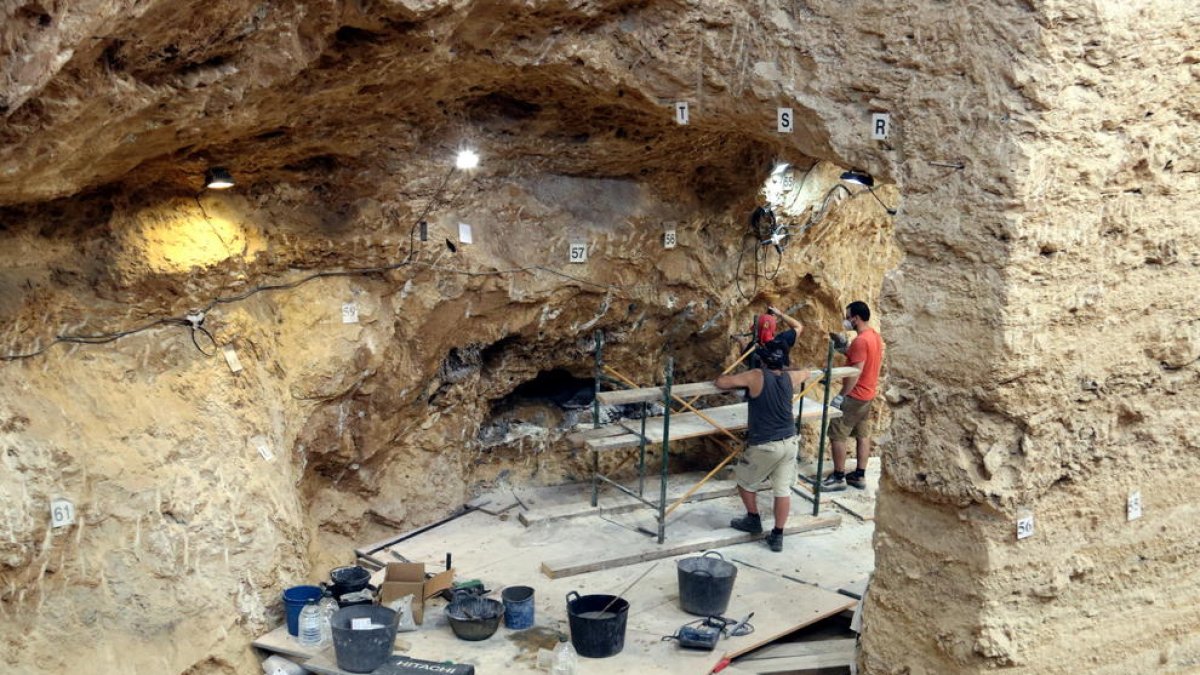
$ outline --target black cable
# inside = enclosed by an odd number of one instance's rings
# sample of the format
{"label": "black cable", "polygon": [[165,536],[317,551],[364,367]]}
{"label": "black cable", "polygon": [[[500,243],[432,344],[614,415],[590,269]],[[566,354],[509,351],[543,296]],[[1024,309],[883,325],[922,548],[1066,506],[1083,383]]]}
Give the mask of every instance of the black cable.
{"label": "black cable", "polygon": [[409,239],[409,250],[404,262],[407,263],[412,259],[415,253],[415,232],[421,223],[432,209],[433,205],[437,202],[450,179],[457,167],[452,166],[447,172],[441,183],[420,215],[410,228]]}

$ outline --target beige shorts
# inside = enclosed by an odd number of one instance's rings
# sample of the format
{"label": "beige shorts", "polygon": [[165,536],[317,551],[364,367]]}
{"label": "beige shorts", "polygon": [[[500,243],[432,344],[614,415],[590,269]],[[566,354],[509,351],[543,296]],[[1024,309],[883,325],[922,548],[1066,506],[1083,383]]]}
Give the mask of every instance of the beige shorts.
{"label": "beige shorts", "polygon": [[770,477],[773,496],[778,497],[790,496],[792,487],[796,481],[797,475],[796,459],[798,448],[798,436],[793,436],[786,439],[747,447],[738,460],[734,468],[735,478],[738,486],[747,491],[755,491],[759,484]]}
{"label": "beige shorts", "polygon": [[869,438],[871,433],[871,401],[863,401],[847,396],[841,406],[842,416],[831,420],[829,427],[829,437],[833,440],[845,440],[851,437],[860,438]]}

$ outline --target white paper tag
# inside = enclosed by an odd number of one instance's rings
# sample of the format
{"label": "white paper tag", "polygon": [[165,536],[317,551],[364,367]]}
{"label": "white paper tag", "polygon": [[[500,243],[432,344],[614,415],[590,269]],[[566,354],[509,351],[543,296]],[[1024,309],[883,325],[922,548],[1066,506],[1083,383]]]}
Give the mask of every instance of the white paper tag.
{"label": "white paper tag", "polygon": [[689,104],[686,102],[677,102],[675,105],[675,119],[678,125],[689,125]]}
{"label": "white paper tag", "polygon": [[1018,518],[1016,522],[1016,536],[1018,540],[1024,539],[1033,536],[1034,532],[1034,518],[1032,514],[1028,514]]}
{"label": "white paper tag", "polygon": [[233,373],[238,373],[243,369],[235,349],[232,345],[226,345],[223,349],[223,354],[228,366]]}
{"label": "white paper tag", "polygon": [[1142,504],[1140,490],[1129,493],[1127,500],[1127,520],[1131,521],[1142,517]]}
{"label": "white paper tag", "polygon": [[57,498],[52,500],[50,505],[51,519],[51,528],[57,528],[72,525],[75,521],[75,510],[72,502],[63,498]]}
{"label": "white paper tag", "polygon": [[793,133],[793,108],[781,107],[777,109],[777,131],[781,133]]}
{"label": "white paper tag", "polygon": [[362,618],[351,618],[351,630],[369,630],[375,627],[370,617],[364,617]]}
{"label": "white paper tag", "polygon": [[677,237],[675,228],[671,228],[666,230],[665,229],[663,242],[664,248],[669,249],[675,248],[677,244]]}
{"label": "white paper tag", "polygon": [[458,227],[459,233],[459,242],[463,244],[473,244],[472,233],[472,229],[471,225],[464,223],[459,223]]}
{"label": "white paper tag", "polygon": [[342,322],[344,324],[355,324],[359,321],[357,304],[352,302],[342,304],[341,310]]}
{"label": "white paper tag", "polygon": [[883,140],[887,138],[890,130],[890,114],[886,113],[873,113],[871,120],[871,132],[873,140]]}
{"label": "white paper tag", "polygon": [[583,243],[571,243],[569,250],[569,263],[585,263],[587,259],[587,245]]}

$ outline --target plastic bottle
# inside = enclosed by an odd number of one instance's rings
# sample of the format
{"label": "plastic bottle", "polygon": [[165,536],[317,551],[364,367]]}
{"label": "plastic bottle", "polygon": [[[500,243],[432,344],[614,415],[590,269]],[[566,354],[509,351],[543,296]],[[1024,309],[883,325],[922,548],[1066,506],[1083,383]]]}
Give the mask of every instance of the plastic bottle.
{"label": "plastic bottle", "polygon": [[320,601],[319,605],[322,616],[322,630],[323,642],[332,641],[332,620],[333,614],[340,608],[330,592],[326,589],[323,596]]}
{"label": "plastic bottle", "polygon": [[567,639],[561,638],[558,646],[555,650],[555,655],[551,671],[551,675],[576,675],[578,665],[578,657],[576,651]]}
{"label": "plastic bottle", "polygon": [[306,605],[301,611],[298,618],[298,634],[297,639],[300,645],[306,647],[318,647],[323,643],[324,633],[322,628],[323,620],[323,614],[319,605],[315,599]]}

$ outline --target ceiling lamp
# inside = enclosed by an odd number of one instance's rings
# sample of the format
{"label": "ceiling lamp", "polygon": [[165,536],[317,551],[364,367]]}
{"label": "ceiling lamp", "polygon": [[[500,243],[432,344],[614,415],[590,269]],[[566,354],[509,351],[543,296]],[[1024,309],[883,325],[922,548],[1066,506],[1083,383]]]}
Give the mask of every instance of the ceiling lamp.
{"label": "ceiling lamp", "polygon": [[472,150],[466,149],[459,151],[457,155],[455,165],[457,169],[464,170],[470,170],[478,167],[480,159],[478,154]]}
{"label": "ceiling lamp", "polygon": [[235,184],[233,177],[227,169],[219,167],[215,167],[207,170],[205,174],[205,187],[209,189],[227,189],[233,187]]}
{"label": "ceiling lamp", "polygon": [[890,215],[896,215],[897,211],[886,206],[873,190],[874,181],[873,177],[865,172],[856,170],[849,170],[841,174],[841,180],[845,182],[862,186],[866,188],[875,199],[885,210]]}

